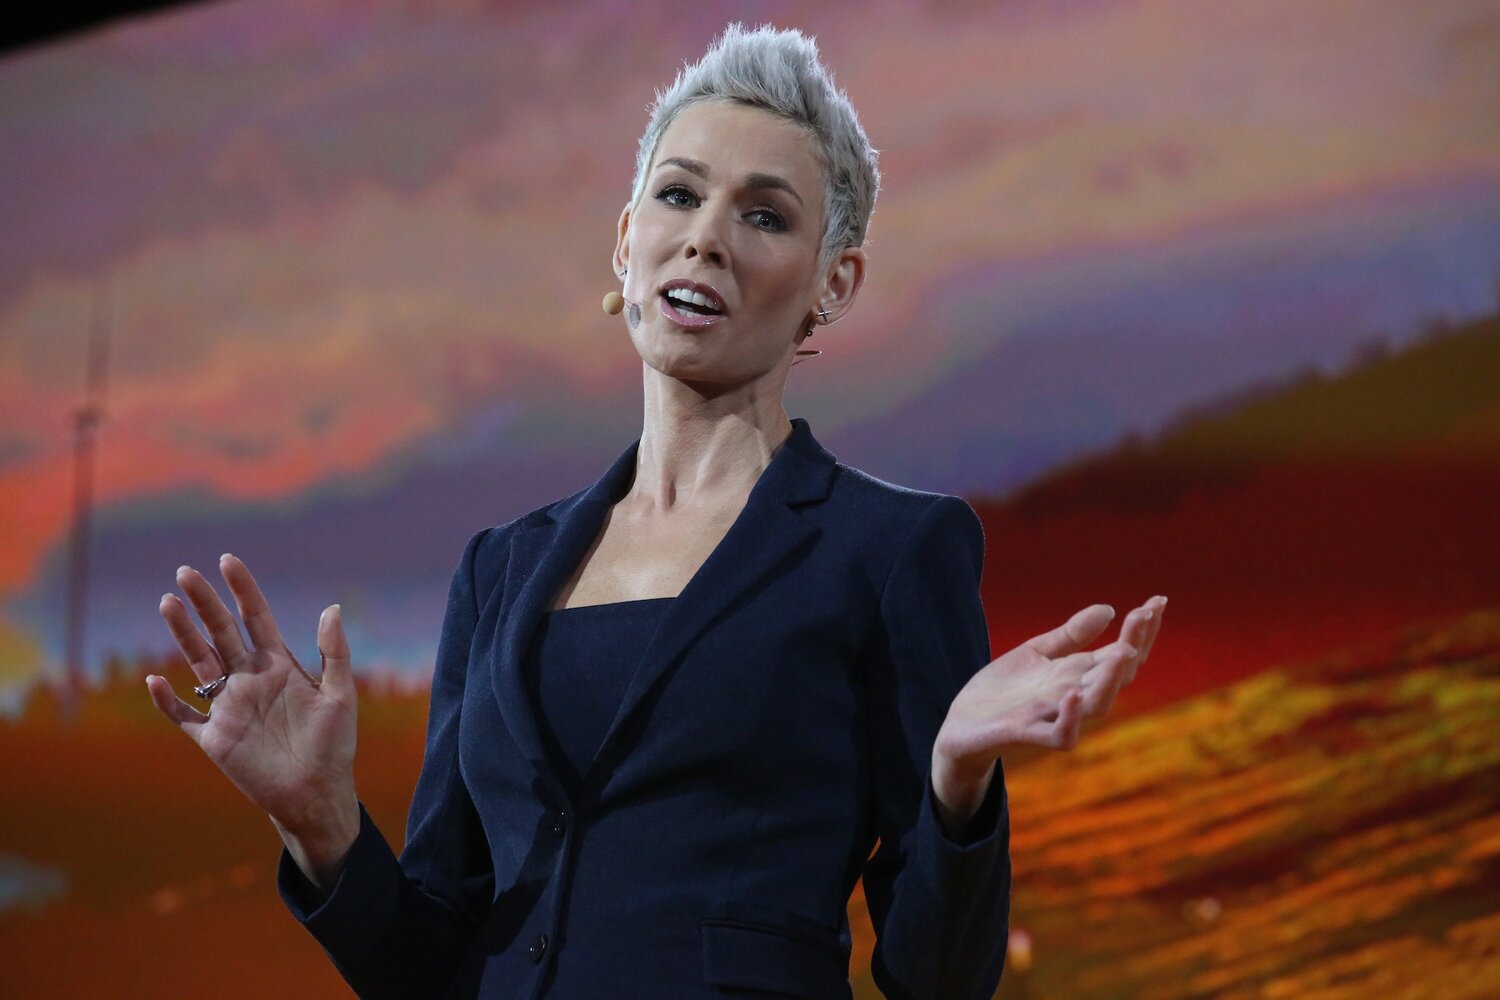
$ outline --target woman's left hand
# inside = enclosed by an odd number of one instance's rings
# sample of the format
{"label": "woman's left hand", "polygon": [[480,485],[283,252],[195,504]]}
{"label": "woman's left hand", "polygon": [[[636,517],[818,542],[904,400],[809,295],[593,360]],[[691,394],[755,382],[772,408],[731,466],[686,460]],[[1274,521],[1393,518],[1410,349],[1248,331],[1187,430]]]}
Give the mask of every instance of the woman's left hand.
{"label": "woman's left hand", "polygon": [[1122,686],[1131,682],[1146,659],[1160,629],[1166,598],[1158,595],[1126,615],[1118,640],[1090,652],[1083,648],[1096,639],[1115,616],[1109,605],[1096,604],[1079,611],[1061,626],[1031,639],[982,667],[953,700],[935,743],[932,766],[933,787],[946,825],[951,828],[974,816],[987,791],[996,759],[1008,745],[1027,744],[1070,750],[1077,743],[1081,719],[1101,715],[1109,710]]}

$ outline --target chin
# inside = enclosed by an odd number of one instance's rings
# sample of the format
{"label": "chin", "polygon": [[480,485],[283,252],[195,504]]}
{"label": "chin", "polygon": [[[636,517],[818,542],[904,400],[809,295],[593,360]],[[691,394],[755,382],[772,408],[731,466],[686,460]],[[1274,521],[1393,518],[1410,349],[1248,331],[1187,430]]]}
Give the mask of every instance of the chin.
{"label": "chin", "polygon": [[675,357],[663,360],[650,366],[664,375],[683,381],[702,382],[715,382],[729,380],[720,366],[716,365],[709,359],[698,359]]}

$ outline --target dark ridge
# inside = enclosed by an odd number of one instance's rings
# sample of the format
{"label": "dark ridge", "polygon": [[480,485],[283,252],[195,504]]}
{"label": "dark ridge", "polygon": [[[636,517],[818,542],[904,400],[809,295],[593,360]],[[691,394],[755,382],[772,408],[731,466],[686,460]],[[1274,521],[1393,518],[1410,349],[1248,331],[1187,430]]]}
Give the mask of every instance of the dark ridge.
{"label": "dark ridge", "polygon": [[1132,432],[1108,449],[1062,465],[994,506],[1021,516],[1053,516],[1066,510],[1105,506],[1112,510],[1167,510],[1188,492],[1226,488],[1263,468],[1291,462],[1387,464],[1403,451],[1435,441],[1500,400],[1500,313],[1457,325],[1433,324],[1414,342],[1399,351],[1374,342],[1353,353],[1345,370],[1332,374],[1310,369],[1280,381],[1255,384],[1183,413],[1149,441]]}
{"label": "dark ridge", "polygon": [[157,2],[93,2],[25,5],[24,12],[8,18],[0,32],[0,54],[32,46],[58,41],[114,21],[145,13],[186,5],[196,0],[157,0]]}

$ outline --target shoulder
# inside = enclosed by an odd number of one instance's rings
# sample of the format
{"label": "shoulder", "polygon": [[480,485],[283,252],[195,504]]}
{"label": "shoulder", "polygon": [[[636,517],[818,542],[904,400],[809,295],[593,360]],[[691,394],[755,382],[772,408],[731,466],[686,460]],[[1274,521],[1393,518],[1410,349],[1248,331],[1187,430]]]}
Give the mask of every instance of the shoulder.
{"label": "shoulder", "polygon": [[530,528],[551,521],[554,509],[577,502],[588,490],[583,489],[571,495],[548,503],[502,523],[482,528],[473,533],[465,544],[460,561],[459,573],[467,572],[476,584],[503,576],[513,538]]}
{"label": "shoulder", "polygon": [[960,496],[894,484],[853,468],[840,466],[839,488],[848,507],[881,512],[870,521],[881,525],[864,544],[870,555],[870,578],[879,609],[876,621],[905,684],[918,685],[910,690],[942,691],[931,703],[945,707],[976,667],[989,661],[988,628],[980,592],[985,558],[985,539],[981,521],[973,507]]}
{"label": "shoulder", "polygon": [[983,575],[985,536],[978,514],[963,497],[891,482],[840,462],[826,501],[803,509],[805,516],[815,517],[825,533],[824,538],[835,542],[835,551],[858,568],[858,576],[875,596],[910,585],[953,587],[959,581],[969,584]]}
{"label": "shoulder", "polygon": [[864,529],[878,532],[887,545],[900,549],[930,534],[966,535],[982,544],[983,534],[980,519],[971,505],[961,497],[889,482],[854,467],[839,463],[829,506],[834,517],[854,516]]}

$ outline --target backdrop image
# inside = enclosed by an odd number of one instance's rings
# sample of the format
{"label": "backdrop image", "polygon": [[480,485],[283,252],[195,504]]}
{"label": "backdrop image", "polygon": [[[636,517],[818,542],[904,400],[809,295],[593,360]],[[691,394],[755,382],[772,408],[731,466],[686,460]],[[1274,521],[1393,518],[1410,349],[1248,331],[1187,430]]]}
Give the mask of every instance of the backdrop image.
{"label": "backdrop image", "polygon": [[[1088,724],[1077,750],[1008,755],[1014,885],[1003,998],[1491,997],[1500,993],[1500,210],[1500,13],[1484,0],[1135,2],[446,3],[222,0],[142,14],[0,53],[0,994],[159,998],[212,990],[227,997],[349,995],[336,970],[276,897],[274,828],[150,704],[142,678],[160,672],[188,697],[192,681],[156,610],[182,563],[208,571],[229,551],[251,566],[301,662],[315,665],[318,612],[340,602],[361,687],[358,786],[369,811],[397,848],[423,751],[427,695],[449,578],[469,536],[590,485],[640,432],[641,363],[620,320],[601,313],[617,226],[652,96],[733,19],[813,34],[879,152],[883,184],[870,229],[868,278],[852,313],[807,344],[823,352],[791,371],[786,404],[842,462],[894,483],[965,497],[985,527],[984,603],[996,656],[1096,601],[1123,611],[1158,593],[1171,597],[1161,641],[1107,720]],[[858,889],[850,907],[854,996],[873,999],[871,927]]]}

